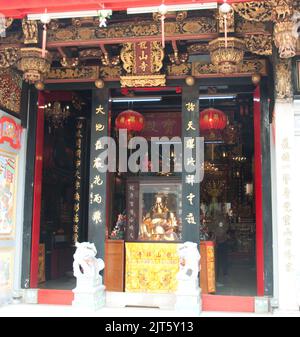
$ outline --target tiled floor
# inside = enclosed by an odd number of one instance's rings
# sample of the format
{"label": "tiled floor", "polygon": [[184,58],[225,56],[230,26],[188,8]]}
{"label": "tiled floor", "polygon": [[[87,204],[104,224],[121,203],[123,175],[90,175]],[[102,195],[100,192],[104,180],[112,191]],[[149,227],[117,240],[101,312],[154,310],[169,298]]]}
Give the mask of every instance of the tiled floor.
{"label": "tiled floor", "polygon": [[[216,295],[223,295],[246,296],[256,296],[256,272],[255,267],[248,262],[236,261],[230,264],[228,276],[226,278],[222,277],[218,280],[217,287]],[[75,288],[76,284],[75,278],[66,277],[62,277],[62,278],[54,280],[47,281],[39,284],[39,288],[44,289],[71,290]]]}
{"label": "tiled floor", "polygon": [[243,263],[239,262],[235,262],[230,265],[227,277],[220,277],[217,284],[217,294],[220,295],[248,296],[256,296],[256,269],[250,264],[246,262]]}

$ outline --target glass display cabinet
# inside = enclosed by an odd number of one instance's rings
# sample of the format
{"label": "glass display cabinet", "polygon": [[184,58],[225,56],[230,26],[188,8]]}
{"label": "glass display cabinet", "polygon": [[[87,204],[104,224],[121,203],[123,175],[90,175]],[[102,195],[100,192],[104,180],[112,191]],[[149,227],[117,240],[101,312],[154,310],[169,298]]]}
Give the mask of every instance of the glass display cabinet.
{"label": "glass display cabinet", "polygon": [[126,241],[181,241],[182,237],[182,223],[181,219],[182,213],[182,188],[181,181],[172,177],[161,177],[149,180],[145,178],[139,177],[140,178],[128,179],[127,186],[127,216]]}

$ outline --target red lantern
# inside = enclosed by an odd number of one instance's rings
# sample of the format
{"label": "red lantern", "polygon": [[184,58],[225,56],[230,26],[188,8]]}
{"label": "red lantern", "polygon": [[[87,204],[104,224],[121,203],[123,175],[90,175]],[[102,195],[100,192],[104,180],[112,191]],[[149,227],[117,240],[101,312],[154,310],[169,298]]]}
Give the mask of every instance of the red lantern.
{"label": "red lantern", "polygon": [[227,117],[224,112],[220,110],[212,108],[210,108],[203,110],[200,114],[200,130],[204,131],[205,130],[222,130],[226,127],[227,123]]}
{"label": "red lantern", "polygon": [[144,118],[142,114],[133,110],[126,110],[122,112],[117,116],[115,124],[117,129],[127,129],[128,133],[134,131],[138,132],[142,130],[144,126]]}

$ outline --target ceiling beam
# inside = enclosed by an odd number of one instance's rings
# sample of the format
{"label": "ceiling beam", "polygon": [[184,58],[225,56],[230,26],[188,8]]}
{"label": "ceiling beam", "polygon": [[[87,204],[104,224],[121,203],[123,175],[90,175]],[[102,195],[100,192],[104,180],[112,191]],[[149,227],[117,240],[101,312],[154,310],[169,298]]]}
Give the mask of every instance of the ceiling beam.
{"label": "ceiling beam", "polygon": [[[128,42],[140,42],[142,37],[123,37],[121,38],[110,38],[90,40],[58,41],[51,41],[47,43],[47,48],[51,49],[61,47],[98,47],[102,45],[117,44],[122,44]],[[218,33],[210,33],[208,34],[194,34],[180,35],[174,36],[170,35],[165,36],[165,41],[191,40],[204,41],[209,41],[213,39],[218,37]],[[144,41],[157,41],[162,39],[161,35],[156,35],[154,36],[143,36],[142,39]]]}

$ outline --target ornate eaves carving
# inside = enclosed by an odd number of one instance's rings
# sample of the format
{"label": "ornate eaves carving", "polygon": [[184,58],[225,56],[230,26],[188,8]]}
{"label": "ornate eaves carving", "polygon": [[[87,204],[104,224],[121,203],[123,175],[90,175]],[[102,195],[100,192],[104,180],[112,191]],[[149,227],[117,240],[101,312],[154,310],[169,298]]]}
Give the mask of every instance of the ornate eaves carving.
{"label": "ornate eaves carving", "polygon": [[1,50],[0,51],[0,69],[7,68],[15,64],[18,58],[19,49],[17,48],[5,48]]}
{"label": "ornate eaves carving", "polygon": [[217,15],[218,23],[218,29],[219,33],[224,33],[225,31],[225,16],[226,18],[227,33],[233,33],[235,30],[235,13],[233,9],[231,9],[231,11],[225,15],[220,13],[219,10]]}
{"label": "ornate eaves carving", "polygon": [[249,2],[235,3],[231,5],[237,14],[238,14],[245,19],[251,21],[263,22],[270,21],[272,17],[273,4],[272,1],[251,1]]}
{"label": "ornate eaves carving", "polygon": [[167,75],[170,76],[183,76],[190,75],[192,66],[191,63],[182,63],[184,64],[176,65],[177,64],[169,65],[167,67]]}
{"label": "ornate eaves carving", "polygon": [[255,54],[260,55],[268,55],[266,56],[272,55],[272,37],[271,35],[259,34],[252,34],[254,35],[247,34],[244,39],[246,47],[249,51]]}
{"label": "ornate eaves carving", "polygon": [[[97,39],[118,39],[126,37],[131,38],[136,37],[157,36],[161,36],[161,27],[160,23],[149,21],[142,21],[137,24],[125,23],[112,24],[105,28],[85,26],[69,26],[64,28],[62,27],[56,30],[49,30],[47,39],[49,42],[62,41],[94,40]],[[169,21],[165,22],[165,32],[166,36],[171,35],[182,35],[207,34],[217,33],[217,23],[216,19],[209,17],[199,17],[178,21]]]}
{"label": "ornate eaves carving", "polygon": [[34,44],[38,43],[38,26],[37,21],[33,20],[22,19],[22,28],[24,36],[24,44]]}
{"label": "ornate eaves carving", "polygon": [[121,66],[101,66],[100,69],[100,78],[110,78],[119,79],[122,73],[122,69]]}
{"label": "ornate eaves carving", "polygon": [[275,63],[275,96],[277,101],[282,102],[291,102],[293,99],[292,73],[292,64],[291,59],[282,59],[278,57]]}
{"label": "ornate eaves carving", "polygon": [[80,67],[72,68],[51,68],[47,78],[48,80],[57,79],[78,79],[95,80],[99,78],[99,67],[97,66],[78,66]]}
{"label": "ornate eaves carving", "polygon": [[166,84],[166,75],[140,75],[136,76],[122,76],[120,77],[121,87],[154,87],[165,86]]}
{"label": "ornate eaves carving", "polygon": [[[239,73],[242,74],[250,74],[259,73],[264,76],[267,75],[267,70],[266,61],[261,59],[254,59],[252,60],[244,60],[242,65],[240,68]],[[192,76],[196,76],[194,77],[212,74],[218,74],[219,72],[218,67],[212,64],[205,64],[201,62],[194,62],[192,65]]]}
{"label": "ornate eaves carving", "polygon": [[208,44],[206,43],[197,43],[190,45],[187,49],[189,55],[200,54],[209,54]]}

